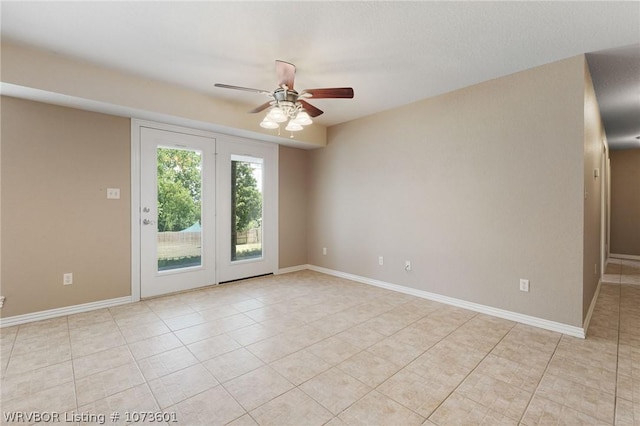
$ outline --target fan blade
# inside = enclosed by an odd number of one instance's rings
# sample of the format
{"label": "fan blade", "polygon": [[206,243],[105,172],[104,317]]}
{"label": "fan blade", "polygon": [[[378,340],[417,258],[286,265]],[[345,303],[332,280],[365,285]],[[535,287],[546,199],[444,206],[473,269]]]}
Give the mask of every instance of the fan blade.
{"label": "fan blade", "polygon": [[283,87],[281,86],[286,85],[288,89],[293,89],[294,87],[295,72],[296,68],[293,64],[284,61],[276,60],[276,72],[278,80],[278,87]]}
{"label": "fan blade", "polygon": [[249,111],[249,113],[257,113],[262,111],[268,108],[272,105],[272,101],[269,101]]}
{"label": "fan blade", "polygon": [[265,90],[249,88],[237,86],[216,83],[214,86],[220,88],[239,90],[244,91],[262,94],[270,96],[272,96],[272,92],[267,91]]}
{"label": "fan blade", "polygon": [[319,109],[305,101],[300,99],[297,101],[302,104],[304,108],[311,117],[316,117],[324,113],[323,112],[323,111]]}
{"label": "fan blade", "polygon": [[325,98],[354,98],[354,89],[347,87],[342,88],[331,88],[309,89],[305,89],[300,95],[310,94],[312,98],[318,99]]}

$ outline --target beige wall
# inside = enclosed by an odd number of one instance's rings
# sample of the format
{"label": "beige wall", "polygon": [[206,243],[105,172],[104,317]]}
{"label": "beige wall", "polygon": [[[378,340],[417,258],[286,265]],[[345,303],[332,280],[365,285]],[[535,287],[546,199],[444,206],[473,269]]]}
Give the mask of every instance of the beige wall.
{"label": "beige wall", "polygon": [[[330,128],[327,148],[311,152],[308,263],[580,327],[583,317],[583,198],[584,114],[584,57],[580,56],[557,62]],[[519,278],[530,279],[531,292],[519,292]],[[412,260],[413,270],[407,274],[404,270],[404,260]],[[384,266],[378,266],[378,256],[384,256]],[[321,249],[327,246],[328,254],[323,257]]]}
{"label": "beige wall", "polygon": [[611,223],[610,227],[611,239],[611,253],[629,255],[640,256],[640,150],[621,150],[619,151],[611,151],[610,155],[611,163]]}
{"label": "beige wall", "polygon": [[308,174],[309,152],[305,150],[281,146],[279,150],[279,267],[283,268],[307,264],[307,245],[308,211],[307,207],[308,201]]}
{"label": "beige wall", "polygon": [[[123,118],[2,96],[1,164],[0,200],[2,261],[0,294],[8,298],[0,314],[7,317],[130,295],[131,282],[130,193],[130,120]],[[294,266],[306,263],[308,151],[281,146],[279,160],[280,267]],[[118,187],[121,191],[121,200],[106,200],[106,187]],[[67,272],[74,273],[74,285],[62,286],[62,275]]]}
{"label": "beige wall", "polygon": [[[5,317],[130,295],[130,123],[127,119],[6,97],[2,97],[1,135],[2,163],[1,174],[2,198],[2,291],[7,300],[0,313]],[[120,188],[121,200],[106,200],[106,187]],[[62,285],[63,273],[73,272],[74,284],[67,286]]]}
{"label": "beige wall", "polygon": [[[586,193],[584,204],[583,260],[583,321],[586,316],[596,291],[601,273],[601,229],[604,191],[602,189],[603,181],[606,177],[604,171],[606,167],[603,163],[605,156],[605,135],[599,109],[588,66],[585,60],[584,69],[584,187]],[[594,172],[598,168],[600,176],[596,178]]]}
{"label": "beige wall", "polygon": [[[280,268],[309,263],[580,327],[595,287],[589,268],[597,261],[596,230],[599,213],[599,182],[593,178],[593,169],[601,160],[602,128],[584,58],[578,56],[330,128],[328,147],[310,152],[281,146],[279,160]],[[130,288],[129,119],[2,97],[1,196],[2,292],[7,298],[2,317],[129,295]],[[106,200],[104,192],[107,187],[121,187],[121,201]],[[518,278],[531,279],[531,293],[518,291]],[[62,273],[74,272],[74,285],[62,286]],[[403,270],[404,260],[412,260],[413,270],[408,273]],[[612,155],[614,191],[616,162]],[[378,266],[378,256],[384,256],[385,266]],[[615,246],[612,216],[612,252]]]}
{"label": "beige wall", "polygon": [[[62,102],[70,102],[74,99],[87,100],[82,103],[98,108],[109,105],[109,113],[125,109],[127,116],[168,122],[175,124],[223,133],[242,132],[239,136],[309,147],[320,147],[326,145],[326,128],[316,123],[296,133],[295,141],[286,137],[277,137],[275,131],[265,130],[259,126],[261,116],[246,113],[265,100],[257,95],[255,105],[224,101],[191,89],[114,70],[32,48],[3,41],[1,51],[1,64],[2,82],[62,95]],[[187,121],[174,121],[178,119]]]}

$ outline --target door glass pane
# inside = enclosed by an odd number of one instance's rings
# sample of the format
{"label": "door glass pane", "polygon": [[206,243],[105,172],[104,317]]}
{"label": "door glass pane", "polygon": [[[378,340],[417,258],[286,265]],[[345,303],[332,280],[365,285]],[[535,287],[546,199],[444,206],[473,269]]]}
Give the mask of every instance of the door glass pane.
{"label": "door glass pane", "polygon": [[157,191],[158,195],[157,206],[158,215],[157,220],[158,229],[157,236],[157,251],[158,271],[162,271],[201,266],[202,262],[201,196],[202,180],[202,152],[197,150],[158,147],[157,152]]}
{"label": "door glass pane", "polygon": [[231,224],[231,260],[235,261],[262,258],[262,246],[263,190],[262,185],[263,159],[245,156],[232,156],[231,177],[231,206],[232,210],[231,215],[232,219]]}

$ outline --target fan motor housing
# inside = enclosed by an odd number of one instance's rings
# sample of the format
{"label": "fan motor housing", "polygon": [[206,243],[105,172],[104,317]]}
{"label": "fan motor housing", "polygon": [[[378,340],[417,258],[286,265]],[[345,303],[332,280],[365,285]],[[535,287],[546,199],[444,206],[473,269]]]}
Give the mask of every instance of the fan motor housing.
{"label": "fan motor housing", "polygon": [[274,91],[273,96],[275,100],[279,102],[286,101],[291,102],[295,104],[299,96],[297,91],[290,89],[288,90],[280,88]]}

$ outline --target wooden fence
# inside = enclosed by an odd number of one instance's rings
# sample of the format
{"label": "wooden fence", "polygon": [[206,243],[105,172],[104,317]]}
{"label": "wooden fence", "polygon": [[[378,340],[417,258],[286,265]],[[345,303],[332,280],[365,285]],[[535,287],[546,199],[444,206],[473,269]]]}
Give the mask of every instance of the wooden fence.
{"label": "wooden fence", "polygon": [[201,237],[201,232],[158,232],[158,243],[179,244],[200,245]]}
{"label": "wooden fence", "polygon": [[[163,244],[187,245],[200,246],[201,240],[201,232],[158,232],[158,243]],[[244,231],[238,232],[236,242],[239,245],[261,243],[262,233],[261,228],[255,228]]]}
{"label": "wooden fence", "polygon": [[237,232],[236,235],[236,245],[253,244],[260,243],[262,235],[261,228],[250,229],[245,231]]}

